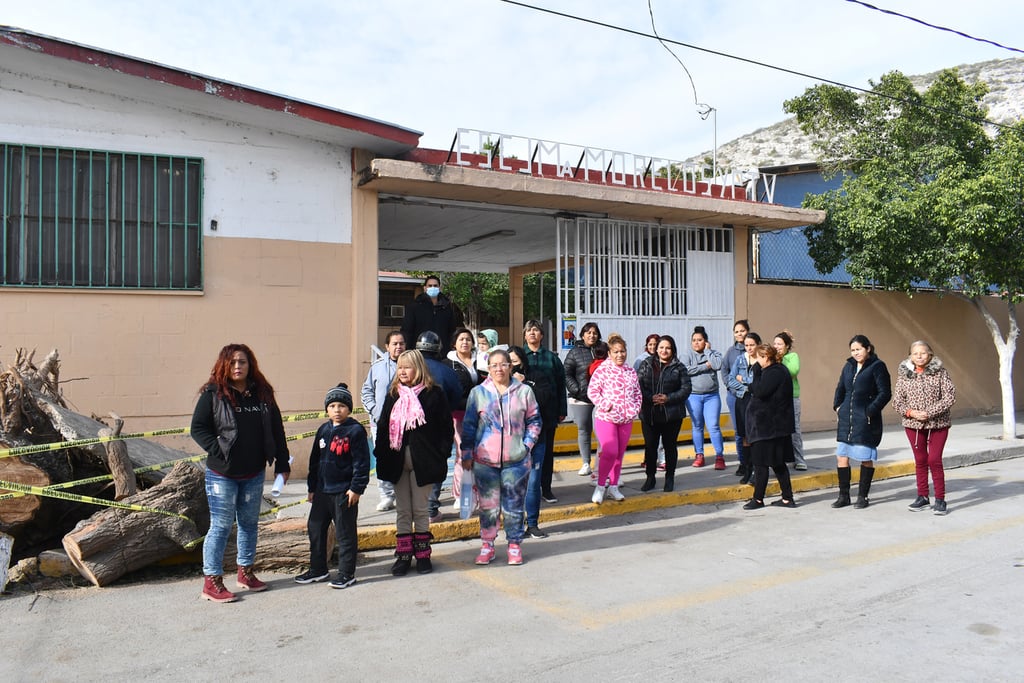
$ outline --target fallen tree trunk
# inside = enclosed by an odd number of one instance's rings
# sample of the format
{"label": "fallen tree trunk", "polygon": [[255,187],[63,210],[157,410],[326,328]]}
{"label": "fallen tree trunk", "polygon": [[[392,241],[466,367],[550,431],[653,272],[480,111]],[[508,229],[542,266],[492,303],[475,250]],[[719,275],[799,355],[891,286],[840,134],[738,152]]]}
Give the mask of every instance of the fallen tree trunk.
{"label": "fallen tree trunk", "polygon": [[180,461],[159,485],[126,499],[121,502],[177,513],[188,519],[155,513],[108,508],[79,523],[63,540],[65,550],[80,573],[96,586],[105,586],[127,573],[178,553],[204,534],[209,524],[209,512],[205,493],[203,468]]}

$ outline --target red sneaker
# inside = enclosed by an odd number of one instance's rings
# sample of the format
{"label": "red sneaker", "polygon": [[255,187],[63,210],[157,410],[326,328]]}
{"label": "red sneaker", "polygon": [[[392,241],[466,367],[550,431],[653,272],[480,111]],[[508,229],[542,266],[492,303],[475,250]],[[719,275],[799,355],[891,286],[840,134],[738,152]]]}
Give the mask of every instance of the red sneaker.
{"label": "red sneaker", "polygon": [[204,576],[204,584],[200,598],[222,603],[238,601],[238,597],[226,589],[224,585],[222,576]]}
{"label": "red sneaker", "polygon": [[492,542],[483,541],[479,554],[475,560],[475,564],[480,565],[486,565],[491,563],[495,556],[495,549]]}
{"label": "red sneaker", "polygon": [[717,470],[726,470],[726,462],[724,456],[718,455],[715,460],[714,469]]}
{"label": "red sneaker", "polygon": [[238,567],[237,583],[238,589],[247,590],[251,592],[258,592],[266,590],[268,587],[266,583],[261,581],[254,575],[252,566]]}
{"label": "red sneaker", "polygon": [[520,544],[516,543],[510,543],[508,547],[508,564],[515,566],[522,565],[523,559]]}
{"label": "red sneaker", "polygon": [[696,468],[703,467],[705,466],[705,459],[703,454],[697,454],[693,463],[692,466]]}

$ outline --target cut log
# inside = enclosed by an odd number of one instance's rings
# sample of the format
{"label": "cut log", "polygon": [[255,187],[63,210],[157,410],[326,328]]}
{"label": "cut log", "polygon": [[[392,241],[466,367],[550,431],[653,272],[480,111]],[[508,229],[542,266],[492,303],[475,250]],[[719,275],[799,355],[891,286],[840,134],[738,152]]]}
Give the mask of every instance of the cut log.
{"label": "cut log", "polygon": [[[136,477],[133,471],[133,465],[129,457],[127,445],[122,441],[111,441],[105,443],[106,463],[111,474],[115,485],[115,501],[137,494]],[[125,421],[112,412],[111,416],[115,425],[111,428],[99,429],[98,436],[119,436]]]}
{"label": "cut log", "polygon": [[208,527],[209,514],[204,484],[205,475],[202,467],[180,461],[159,485],[131,497],[122,502],[178,513],[189,519],[154,513],[108,508],[79,523],[63,540],[63,546],[82,576],[97,586],[105,586],[127,573],[181,552],[187,545],[200,538]]}

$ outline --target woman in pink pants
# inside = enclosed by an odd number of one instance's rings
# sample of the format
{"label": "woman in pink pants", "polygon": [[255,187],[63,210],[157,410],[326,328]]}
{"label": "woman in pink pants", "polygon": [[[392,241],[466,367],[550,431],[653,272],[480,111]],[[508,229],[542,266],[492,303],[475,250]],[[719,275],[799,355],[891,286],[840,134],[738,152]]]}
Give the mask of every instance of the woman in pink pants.
{"label": "woman in pink pants", "polygon": [[613,500],[620,501],[625,499],[618,487],[624,455],[632,430],[633,422],[641,408],[642,396],[636,372],[627,362],[627,352],[625,340],[619,334],[612,334],[607,341],[609,357],[594,371],[587,389],[587,396],[594,405],[594,428],[599,444],[597,485],[591,500],[598,505],[604,500],[606,481],[609,485],[608,494]]}

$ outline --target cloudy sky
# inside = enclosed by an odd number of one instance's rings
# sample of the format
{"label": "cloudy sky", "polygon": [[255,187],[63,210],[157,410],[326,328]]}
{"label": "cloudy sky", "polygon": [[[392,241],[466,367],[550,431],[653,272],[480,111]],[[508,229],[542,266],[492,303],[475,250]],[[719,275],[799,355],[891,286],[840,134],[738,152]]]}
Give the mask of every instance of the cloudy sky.
{"label": "cloudy sky", "polygon": [[[691,157],[722,143],[784,118],[782,103],[816,81],[682,46],[671,46],[692,75],[693,85],[680,65],[656,40],[495,0],[179,0],[157,4],[128,0],[0,0],[0,24],[26,29],[318,103],[422,131],[423,146],[447,148],[458,126],[677,159]],[[916,75],[961,64],[1023,55],[928,27],[842,0],[651,0],[658,33],[664,38],[861,87],[891,69]],[[872,0],[874,5],[1016,48],[1024,48],[1024,4],[1017,0],[977,0],[971,3],[924,0]],[[652,32],[647,0],[526,0],[529,4],[644,33]],[[694,102],[714,107],[716,114],[703,121]]]}

